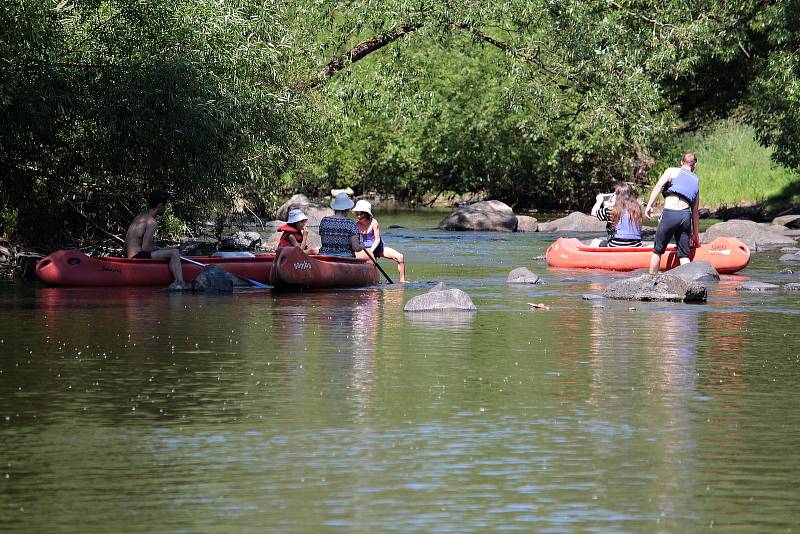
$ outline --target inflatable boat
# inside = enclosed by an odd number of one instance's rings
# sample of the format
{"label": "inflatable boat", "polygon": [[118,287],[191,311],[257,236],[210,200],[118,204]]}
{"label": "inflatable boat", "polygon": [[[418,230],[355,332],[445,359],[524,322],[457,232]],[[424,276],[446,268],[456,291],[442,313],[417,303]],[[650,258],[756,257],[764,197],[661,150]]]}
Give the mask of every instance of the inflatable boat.
{"label": "inflatable boat", "polygon": [[[546,251],[546,259],[549,266],[564,268],[599,269],[617,271],[629,271],[643,268],[648,269],[653,248],[639,247],[622,247],[618,248],[600,247],[591,247],[574,238],[560,238]],[[708,261],[720,274],[731,274],[739,271],[748,265],[750,258],[750,249],[737,238],[721,237],[692,250],[690,257],[693,261]],[[671,244],[661,258],[660,270],[666,271],[679,265],[676,248]]]}

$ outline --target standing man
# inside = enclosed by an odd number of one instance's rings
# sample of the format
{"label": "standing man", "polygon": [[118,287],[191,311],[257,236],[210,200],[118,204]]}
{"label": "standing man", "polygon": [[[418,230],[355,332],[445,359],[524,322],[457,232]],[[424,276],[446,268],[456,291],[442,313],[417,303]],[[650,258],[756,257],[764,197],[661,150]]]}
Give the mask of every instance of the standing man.
{"label": "standing man", "polygon": [[680,167],[668,168],[662,175],[652,190],[645,212],[647,218],[652,219],[652,207],[659,193],[662,192],[665,199],[663,212],[657,228],[654,245],[649,267],[650,274],[658,274],[661,257],[672,238],[676,241],[680,263],[684,264],[689,262],[690,247],[699,247],[699,178],[694,172],[697,162],[695,155],[687,152],[682,158]]}
{"label": "standing man", "polygon": [[169,290],[184,290],[190,287],[183,278],[179,252],[177,249],[165,249],[153,250],[153,237],[157,226],[156,217],[165,212],[166,205],[170,198],[168,193],[161,191],[155,191],[150,193],[148,201],[148,210],[135,218],[127,230],[125,241],[126,254],[128,258],[140,259],[161,258],[169,258],[169,266],[175,281],[169,286]]}

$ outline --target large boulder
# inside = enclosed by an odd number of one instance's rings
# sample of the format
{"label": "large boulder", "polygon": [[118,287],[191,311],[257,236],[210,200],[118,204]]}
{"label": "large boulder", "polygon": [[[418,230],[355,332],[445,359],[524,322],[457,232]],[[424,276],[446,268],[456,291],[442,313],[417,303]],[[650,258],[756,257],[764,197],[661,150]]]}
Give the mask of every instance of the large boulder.
{"label": "large boulder", "polygon": [[800,214],[795,215],[788,215],[777,217],[772,221],[772,225],[779,225],[795,229],[800,229]]}
{"label": "large boulder", "polygon": [[334,215],[334,211],[329,207],[311,202],[308,197],[302,194],[295,194],[280,207],[277,209],[276,218],[280,220],[287,220],[289,211],[296,208],[301,209],[308,218],[307,226],[312,227],[318,227],[321,219],[326,216]]}
{"label": "large boulder", "polygon": [[516,232],[534,232],[538,231],[538,220],[534,217],[523,215],[517,215],[517,225]]}
{"label": "large boulder", "polygon": [[452,288],[450,289],[432,290],[424,294],[414,297],[408,301],[403,310],[409,312],[453,311],[476,311],[477,309],[468,295],[459,289]]}
{"label": "large boulder", "polygon": [[791,238],[769,229],[769,225],[764,225],[748,220],[733,219],[725,222],[714,224],[707,229],[703,236],[702,243],[709,243],[718,237],[734,237],[740,239],[753,251],[777,248],[789,245],[794,245],[795,241]]}
{"label": "large boulder", "polygon": [[611,299],[648,301],[703,302],[707,301],[707,289],[702,285],[695,282],[688,282],[679,277],[668,274],[644,274],[640,276],[621,280],[611,283],[603,292],[603,296]]}
{"label": "large boulder", "polygon": [[541,278],[536,274],[524,267],[512,269],[507,278],[507,283],[512,284],[541,284],[542,282]]}
{"label": "large boulder", "polygon": [[227,236],[223,236],[219,245],[220,250],[229,251],[252,251],[261,241],[261,235],[257,232],[244,232],[240,231],[233,235]]}
{"label": "large boulder", "polygon": [[539,224],[538,232],[604,232],[606,229],[606,223],[590,215],[579,212],[571,212],[568,216]]}
{"label": "large boulder", "polygon": [[679,277],[687,282],[712,282],[720,280],[720,276],[716,269],[707,261],[694,261],[669,270],[668,274]]}
{"label": "large boulder", "polygon": [[354,194],[354,192],[352,188],[348,186],[349,187],[347,187],[343,189],[331,189],[330,192],[332,198],[334,198],[339,194],[343,192],[350,196],[351,198]]}
{"label": "large boulder", "polygon": [[486,231],[513,232],[517,226],[517,218],[510,207],[502,202],[495,200],[487,200],[474,203],[460,208],[441,221],[439,228],[444,230],[467,231]]}
{"label": "large boulder", "polygon": [[235,278],[220,267],[214,264],[205,266],[203,269],[192,282],[192,289],[199,292],[220,293],[229,293],[233,291]]}
{"label": "large boulder", "polygon": [[216,252],[218,248],[216,240],[201,241],[199,240],[187,240],[180,245],[179,250],[181,256],[210,256]]}

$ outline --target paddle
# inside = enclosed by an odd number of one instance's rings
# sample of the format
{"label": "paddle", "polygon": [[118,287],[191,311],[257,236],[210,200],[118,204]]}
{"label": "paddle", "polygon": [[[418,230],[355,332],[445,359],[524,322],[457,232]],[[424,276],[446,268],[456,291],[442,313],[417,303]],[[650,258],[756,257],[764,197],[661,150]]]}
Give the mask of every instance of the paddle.
{"label": "paddle", "polygon": [[367,247],[362,248],[369,258],[378,269],[383,275],[390,284],[394,283],[391,279],[377,262],[373,255],[372,255]]}
{"label": "paddle", "polygon": [[[271,288],[272,286],[241,276],[237,275],[233,273],[228,273],[233,276],[246,282],[256,287],[263,288]],[[207,267],[207,265],[197,261],[190,259],[186,257],[180,256],[180,260],[202,267]]]}

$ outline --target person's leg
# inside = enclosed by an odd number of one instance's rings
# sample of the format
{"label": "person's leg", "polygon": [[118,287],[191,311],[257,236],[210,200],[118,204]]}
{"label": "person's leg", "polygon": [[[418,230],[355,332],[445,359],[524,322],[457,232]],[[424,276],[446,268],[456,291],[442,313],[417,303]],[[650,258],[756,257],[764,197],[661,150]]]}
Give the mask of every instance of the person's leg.
{"label": "person's leg", "polygon": [[681,210],[684,212],[679,222],[676,226],[675,235],[677,246],[677,252],[681,266],[682,265],[689,263],[691,250],[689,244],[689,237],[692,231],[691,224],[691,210]]}
{"label": "person's leg", "polygon": [[386,258],[397,262],[398,266],[399,280],[400,283],[406,283],[405,274],[404,255],[389,247],[383,246],[382,256]]}
{"label": "person's leg", "polygon": [[661,257],[666,250],[667,246],[671,240],[674,232],[671,219],[671,210],[664,210],[658,225],[654,241],[653,250],[648,270],[650,274],[658,274],[660,267]]}
{"label": "person's leg", "polygon": [[169,258],[169,266],[175,282],[169,287],[176,289],[182,289],[188,287],[183,277],[182,268],[179,251],[176,249],[162,249],[151,252],[151,258]]}

